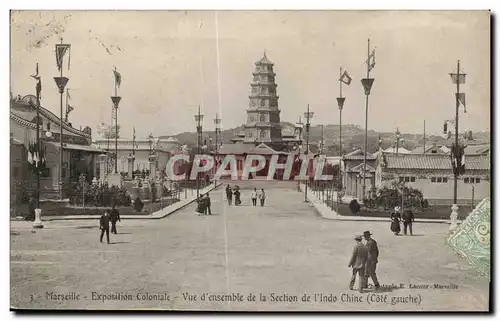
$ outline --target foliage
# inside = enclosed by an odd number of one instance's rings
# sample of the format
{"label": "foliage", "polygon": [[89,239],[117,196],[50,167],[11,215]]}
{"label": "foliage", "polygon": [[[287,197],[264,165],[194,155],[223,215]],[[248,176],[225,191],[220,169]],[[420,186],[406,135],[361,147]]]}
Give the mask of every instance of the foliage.
{"label": "foliage", "polygon": [[131,200],[129,193],[124,187],[119,188],[116,186],[109,187],[108,184],[99,184],[93,185],[86,182],[77,181],[66,183],[63,187],[67,197],[70,199],[70,203],[73,204],[82,205],[85,199],[85,205],[94,206],[112,206],[113,204],[117,206],[130,206]]}
{"label": "foliage", "polygon": [[22,204],[27,203],[29,199],[32,195],[31,195],[29,182],[24,180],[14,180],[12,183],[10,195],[11,195],[11,203],[14,204]]}
{"label": "foliage", "polygon": [[403,205],[405,209],[410,209],[414,211],[425,209],[429,207],[428,201],[424,199],[421,191],[417,189],[411,188],[401,183],[394,182],[389,186],[385,186],[379,189],[373,188],[369,191],[369,195],[363,201],[364,207],[372,209],[378,209],[391,210],[396,206],[401,206],[402,196],[404,201]]}

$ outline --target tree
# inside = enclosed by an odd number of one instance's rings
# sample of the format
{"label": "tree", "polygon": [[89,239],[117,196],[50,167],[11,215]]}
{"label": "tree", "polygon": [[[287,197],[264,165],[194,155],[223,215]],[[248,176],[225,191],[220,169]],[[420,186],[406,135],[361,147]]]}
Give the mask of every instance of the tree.
{"label": "tree", "polygon": [[389,186],[385,186],[379,189],[373,188],[368,192],[368,197],[364,198],[363,202],[365,208],[390,210],[397,206],[401,206],[402,197],[403,195],[404,209],[419,210],[425,209],[429,206],[428,202],[423,196],[421,191],[417,189],[411,188],[402,183],[394,182]]}

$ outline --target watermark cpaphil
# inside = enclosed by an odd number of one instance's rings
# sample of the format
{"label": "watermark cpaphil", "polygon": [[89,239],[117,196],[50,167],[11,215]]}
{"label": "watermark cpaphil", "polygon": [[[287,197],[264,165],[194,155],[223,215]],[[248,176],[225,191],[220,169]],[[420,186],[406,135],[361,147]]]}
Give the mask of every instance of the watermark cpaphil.
{"label": "watermark cpaphil", "polygon": [[[242,161],[242,168],[238,168],[237,155],[225,155],[221,158],[217,158],[218,165],[214,168],[216,163],[215,158],[211,155],[206,155],[202,154],[194,156],[190,170],[183,173],[175,172],[177,162],[181,162],[190,163],[190,156],[183,154],[178,154],[169,159],[166,165],[166,173],[169,179],[176,181],[185,180],[196,180],[199,175],[209,175],[218,180],[229,177],[233,180],[246,180],[250,179],[251,175],[267,169],[266,176],[266,180],[272,180],[277,178],[280,180],[309,180],[311,176],[315,180],[322,181],[333,180],[333,175],[325,174],[326,157],[321,155],[317,157],[306,155],[288,155],[285,162],[280,162],[280,155],[272,155],[269,159],[262,155],[256,154],[247,155],[242,159],[241,155],[238,160]],[[276,175],[279,171],[280,175]]]}

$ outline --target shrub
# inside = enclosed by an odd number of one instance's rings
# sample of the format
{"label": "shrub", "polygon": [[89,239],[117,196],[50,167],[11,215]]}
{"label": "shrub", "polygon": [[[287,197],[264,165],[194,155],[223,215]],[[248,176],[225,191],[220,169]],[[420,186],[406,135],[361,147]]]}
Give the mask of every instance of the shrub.
{"label": "shrub", "polygon": [[422,192],[420,190],[409,187],[399,183],[394,182],[389,186],[385,186],[379,189],[373,188],[369,190],[368,197],[363,199],[363,204],[365,208],[374,209],[381,209],[388,210],[392,209],[396,206],[401,206],[401,196],[404,195],[404,209],[421,210],[429,207],[429,205],[427,200],[423,198]]}
{"label": "shrub", "polygon": [[123,187],[119,188],[115,186],[110,187],[106,184],[94,185],[79,181],[78,182],[68,183],[68,187],[67,196],[70,200],[70,204],[75,204],[82,205],[85,199],[85,205],[96,206],[102,207],[103,206],[111,206],[114,204],[117,206],[130,206],[131,200],[127,190]]}

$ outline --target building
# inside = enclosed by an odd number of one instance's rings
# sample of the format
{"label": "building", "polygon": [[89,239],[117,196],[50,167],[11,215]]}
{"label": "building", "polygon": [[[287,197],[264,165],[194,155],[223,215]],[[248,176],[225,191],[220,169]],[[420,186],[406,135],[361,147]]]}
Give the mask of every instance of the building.
{"label": "building", "polygon": [[243,131],[237,134],[232,140],[233,143],[239,143],[250,144],[254,146],[264,143],[273,150],[278,151],[290,150],[295,144],[300,144],[300,140],[294,126],[282,126],[280,119],[280,110],[278,107],[277,85],[275,81],[274,63],[271,62],[264,53],[263,58],[256,62],[252,80],[250,84],[249,106],[247,110],[247,119]]}
{"label": "building", "polygon": [[[132,139],[117,138],[118,164],[118,172],[123,173],[128,173],[128,158],[134,154],[134,171],[146,171],[150,169],[150,162],[149,158],[152,154],[156,156],[156,168],[163,171],[172,155],[181,151],[181,145],[179,141],[171,137],[149,137],[135,140]],[[99,138],[94,141],[93,145],[97,148],[108,151],[114,155],[115,151],[115,138],[107,139]],[[108,165],[108,172],[114,172],[114,160],[111,160]]]}
{"label": "building", "polygon": [[[44,169],[41,173],[41,185],[40,198],[59,198],[59,170],[61,170],[63,183],[77,179],[83,173],[89,181],[94,177],[99,176],[98,155],[104,152],[99,149],[91,146],[91,128],[87,126],[82,130],[73,128],[71,123],[63,121],[47,108],[40,106],[39,110],[40,138],[45,161]],[[24,181],[31,192],[35,187],[36,177],[33,164],[33,160],[37,157],[36,151],[32,148],[36,142],[36,122],[37,118],[36,97],[32,95],[27,95],[23,97],[11,98],[10,103],[10,117],[11,149],[14,148],[16,156],[11,157],[11,180]],[[63,133],[63,145],[61,151],[60,140],[60,132],[61,126]],[[60,168],[60,156],[61,152],[63,159],[62,168]]]}
{"label": "building", "polygon": [[[342,157],[343,167],[343,185],[345,189],[345,194],[352,197],[363,198],[363,181],[364,159],[364,154],[363,150],[359,149],[347,154]],[[366,180],[366,187],[365,192],[367,192],[371,187],[375,185],[375,170],[377,157],[370,153],[366,153],[366,174],[364,175]]]}
{"label": "building", "polygon": [[[394,181],[404,182],[407,186],[418,189],[422,192],[424,197],[432,204],[446,204],[450,205],[453,203],[454,183],[454,177],[451,164],[450,155],[437,153],[423,154],[413,154],[399,155],[388,153],[381,153],[377,161],[375,187],[389,186]],[[472,197],[477,202],[486,197],[490,197],[490,160],[489,156],[479,155],[465,155],[465,174],[460,177],[458,181],[458,198],[457,202],[460,204],[471,204]]]}

